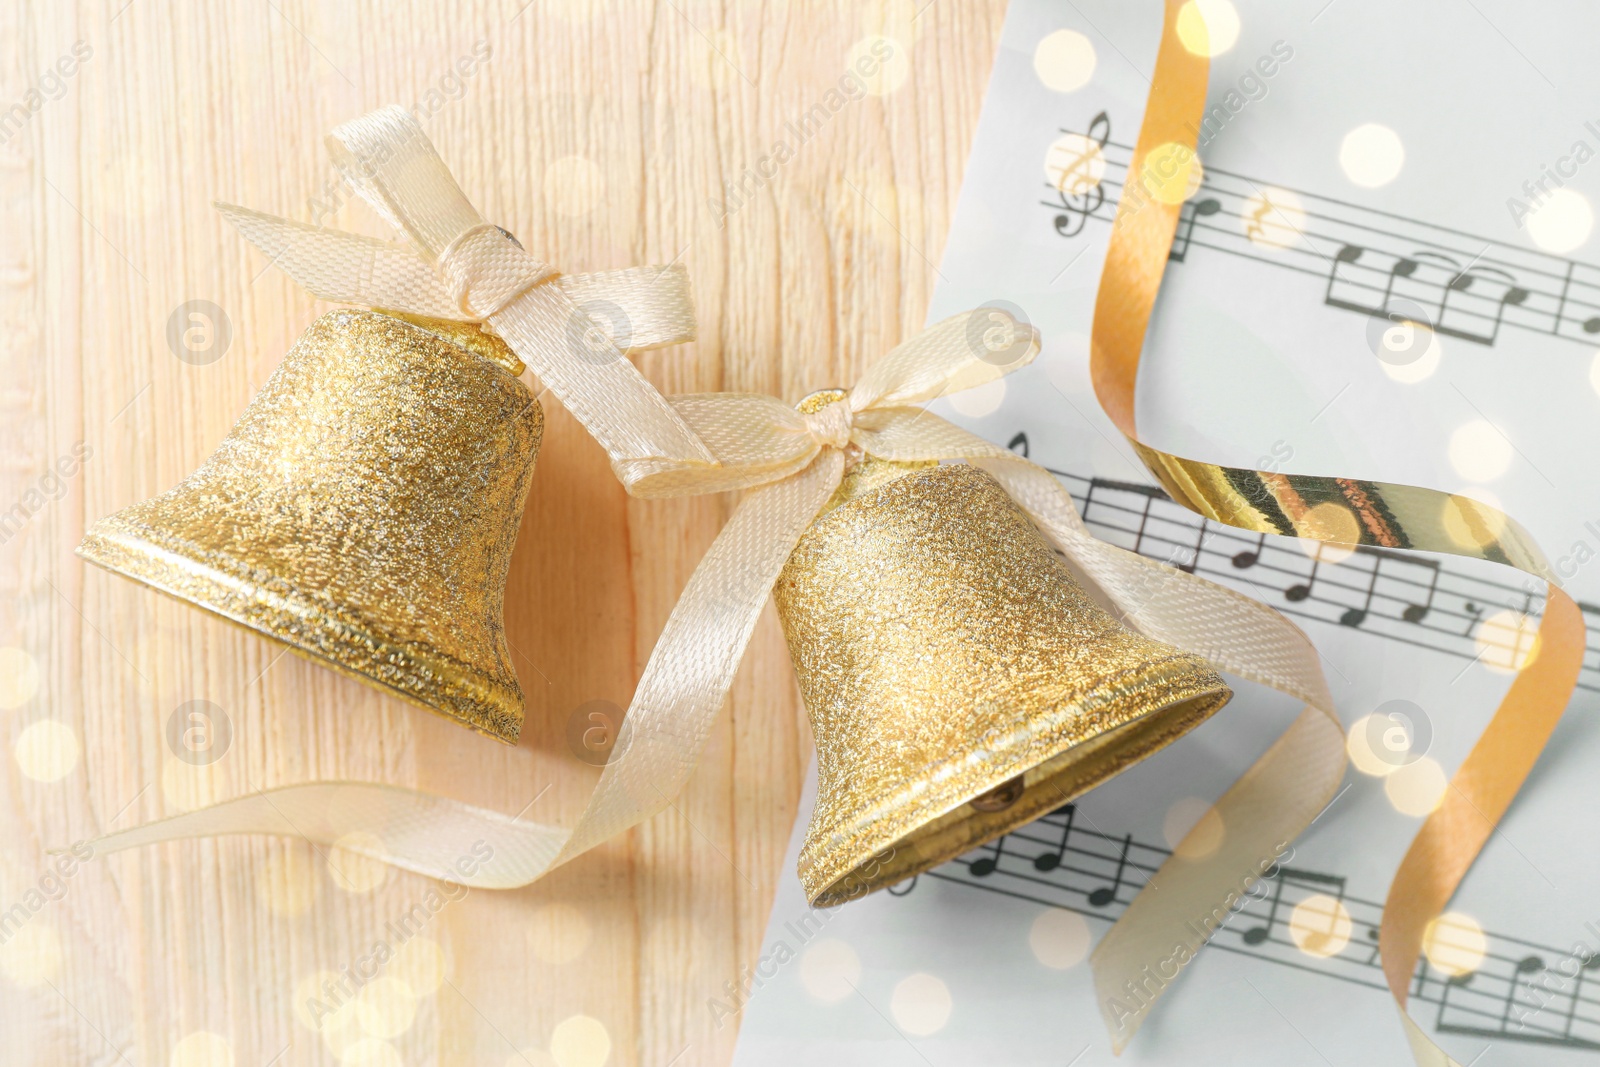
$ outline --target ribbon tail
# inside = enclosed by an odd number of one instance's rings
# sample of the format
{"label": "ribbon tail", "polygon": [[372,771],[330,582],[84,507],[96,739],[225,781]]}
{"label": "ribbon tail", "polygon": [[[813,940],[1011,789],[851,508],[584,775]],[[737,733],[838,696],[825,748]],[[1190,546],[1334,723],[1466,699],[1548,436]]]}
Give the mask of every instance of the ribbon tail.
{"label": "ribbon tail", "polygon": [[683,465],[715,466],[715,457],[671,405],[607,337],[597,335],[595,320],[556,286],[542,285],[531,288],[487,321],[609,454],[614,472],[629,489],[640,469],[650,469],[650,460]]}
{"label": "ribbon tail", "polygon": [[[1259,881],[1292,853],[1291,844],[1335,798],[1345,768],[1344,735],[1328,706],[1308,705],[1281,736],[1211,807],[1228,831],[1216,852],[1199,863],[1182,858],[1183,842],[1156,872],[1093,951],[1091,962],[1097,997],[1116,1052],[1121,1053],[1167,987],[1218,931],[1231,921],[1239,904]],[[1130,990],[1141,990],[1143,997],[1130,997]]]}
{"label": "ribbon tail", "polygon": [[1414,1060],[1418,1067],[1464,1067],[1460,1063],[1446,1053],[1428,1037],[1417,1023],[1402,1009],[1400,1013],[1404,1031]]}
{"label": "ribbon tail", "polygon": [[358,304],[447,320],[467,321],[464,314],[446,292],[431,264],[414,252],[398,244],[314,226],[220,202],[213,206],[249,241],[262,250],[276,267],[313,295],[332,302]]}
{"label": "ribbon tail", "polygon": [[800,537],[837,488],[842,478],[844,456],[831,448],[820,454],[804,472],[752,491],[740,505],[694,571],[655,646],[597,789],[557,864],[571,858],[667,807],[690,775],[773,586]]}
{"label": "ribbon tail", "polygon": [[1271,747],[1212,807],[1227,829],[1222,845],[1203,859],[1183,858],[1182,844],[1155,873],[1096,948],[1091,958],[1098,1000],[1116,1051],[1121,1052],[1168,986],[1218,929],[1231,919],[1233,909],[1335,797],[1346,768],[1344,736],[1313,646],[1300,629],[1277,612],[1226,588],[1091,537],[1084,529],[1067,492],[1050,473],[1019,457],[975,460],[993,473],[1065,554],[1143,634],[1202,656],[1215,668],[1270,686],[1303,701],[1308,705]]}
{"label": "ribbon tail", "polygon": [[[283,786],[115,833],[88,842],[97,854],[174,840],[234,834],[263,834],[302,838],[461,885],[501,889],[519,887],[668,807],[692,772],[773,585],[802,533],[839,485],[844,464],[842,453],[828,449],[801,473],[749,493],[692,574],[652,654],[599,783],[576,827],[569,831],[406,788],[373,783],[329,781]],[[543,792],[531,787],[530,806]]]}
{"label": "ribbon tail", "polygon": [[695,340],[697,327],[687,268],[681,263],[663,267],[647,266],[599,272],[561,275],[553,281],[608,337],[618,350],[626,353],[655,349]]}
{"label": "ribbon tail", "polygon": [[321,781],[270,789],[93,839],[88,845],[97,855],[164,842],[238,834],[260,834],[304,839],[312,844],[355,853],[420,874],[475,888],[507,889],[525,885],[549,869],[570,833],[565,829],[521,821],[515,817],[414,790],[371,782]]}

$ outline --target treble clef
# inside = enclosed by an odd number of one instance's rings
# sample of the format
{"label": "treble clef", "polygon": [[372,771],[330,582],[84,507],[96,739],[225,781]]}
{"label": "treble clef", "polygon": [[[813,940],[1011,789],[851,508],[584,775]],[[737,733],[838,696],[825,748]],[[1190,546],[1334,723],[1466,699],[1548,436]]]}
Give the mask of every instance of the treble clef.
{"label": "treble clef", "polygon": [[1110,137],[1110,122],[1107,112],[1101,111],[1091,121],[1085,133],[1064,129],[1060,131],[1065,136],[1052,146],[1051,165],[1047,165],[1053,180],[1050,186],[1058,201],[1043,201],[1044,205],[1059,210],[1054,219],[1054,228],[1061,237],[1071,238],[1081,232],[1088,221],[1104,203],[1105,196],[1101,178],[1105,163],[1103,151]]}

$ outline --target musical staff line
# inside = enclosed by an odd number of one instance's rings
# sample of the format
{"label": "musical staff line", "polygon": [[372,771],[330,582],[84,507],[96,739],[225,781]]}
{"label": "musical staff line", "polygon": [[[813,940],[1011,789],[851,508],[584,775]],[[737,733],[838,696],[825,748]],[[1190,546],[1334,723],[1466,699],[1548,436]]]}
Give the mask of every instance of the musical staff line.
{"label": "musical staff line", "polygon": [[[1182,206],[1169,259],[1184,263],[1195,248],[1225,254],[1319,278],[1324,305],[1395,322],[1421,322],[1437,334],[1493,347],[1506,325],[1592,345],[1600,331],[1600,267],[1310,192],[1276,185],[1219,168],[1206,167],[1199,187]],[[1066,239],[1078,236],[1090,222],[1111,224],[1124,189],[1133,147],[1110,139],[1111,120],[1102,111],[1083,133],[1064,129],[1076,150],[1053,150],[1048,165],[1056,174],[1045,186],[1052,198],[1040,202],[1053,213],[1053,228]]]}
{"label": "musical staff line", "polygon": [[[1066,486],[1084,520],[1099,538],[1238,589],[1296,618],[1355,629],[1392,641],[1510,670],[1520,665],[1528,652],[1543,608],[1543,597],[1511,583],[1460,571],[1448,562],[1369,546],[1356,546],[1340,561],[1319,546],[1307,557],[1304,540],[1247,532],[1208,521],[1179,505],[1156,486],[1086,476],[1047,466]],[[1578,689],[1600,694],[1600,626],[1589,626]],[[1581,611],[1600,622],[1600,606],[1578,601]],[[1012,438],[1012,447],[1028,454],[1025,433]]]}
{"label": "musical staff line", "polygon": [[[1481,954],[1474,942],[1477,930],[1436,926],[1430,955],[1448,962],[1461,961],[1460,973],[1444,973],[1424,954],[1413,978],[1412,1001],[1435,1006],[1433,1025],[1437,1031],[1586,1050],[1600,1050],[1600,988],[1586,985],[1586,975],[1600,967],[1600,958],[1537,988],[1534,979],[1574,956],[1565,950],[1506,935],[1485,932]],[[1111,837],[1075,824],[1075,805],[1069,803],[1017,831],[891,890],[892,896],[907,897],[924,877],[1113,922],[1173,850],[1125,837]],[[1274,867],[1214,932],[1211,947],[1376,990],[1387,989],[1376,945],[1383,904],[1347,893],[1345,876],[1289,867]]]}
{"label": "musical staff line", "polygon": [[[1456,569],[1444,561],[1359,545],[1339,560],[1306,555],[1301,540],[1219,526],[1179,505],[1157,486],[1085,475],[1047,467],[1065,485],[1085,522],[1104,540],[1245,590],[1293,615],[1468,659],[1480,659],[1497,650],[1511,663],[1525,650],[1525,627],[1491,628],[1486,609],[1497,607],[1536,621],[1544,601],[1523,588]],[[1412,1000],[1433,1005],[1436,1031],[1600,1052],[1600,979],[1588,980],[1589,971],[1600,969],[1600,956],[1536,989],[1534,978],[1575,957],[1563,949],[1486,931],[1486,946],[1465,973],[1444,974],[1423,955],[1413,978]],[[1070,804],[922,876],[1063,909],[1112,922],[1172,853],[1170,849],[1076,825],[1074,804]],[[1253,894],[1210,940],[1218,949],[1377,990],[1386,989],[1376,944],[1383,904],[1348,894],[1343,875],[1283,867],[1268,871],[1269,894]],[[1579,687],[1600,693],[1600,650],[1589,637]],[[1018,432],[1008,446],[1026,456],[1030,449],[1026,432]],[[918,878],[889,890],[897,898],[914,891]],[[1583,612],[1600,617],[1600,607],[1579,602]],[[1451,929],[1434,935],[1450,949]]]}

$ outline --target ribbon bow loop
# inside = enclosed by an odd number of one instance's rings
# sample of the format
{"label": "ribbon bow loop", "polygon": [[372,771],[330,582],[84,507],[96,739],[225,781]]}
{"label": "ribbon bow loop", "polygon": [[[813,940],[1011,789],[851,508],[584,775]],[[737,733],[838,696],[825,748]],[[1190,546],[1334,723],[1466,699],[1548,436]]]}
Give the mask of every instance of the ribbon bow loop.
{"label": "ribbon bow loop", "polygon": [[325,140],[330,157],[346,182],[394,228],[407,236],[427,260],[434,261],[462,235],[487,223],[460,187],[416,119],[402,107],[390,105],[340,125]]}

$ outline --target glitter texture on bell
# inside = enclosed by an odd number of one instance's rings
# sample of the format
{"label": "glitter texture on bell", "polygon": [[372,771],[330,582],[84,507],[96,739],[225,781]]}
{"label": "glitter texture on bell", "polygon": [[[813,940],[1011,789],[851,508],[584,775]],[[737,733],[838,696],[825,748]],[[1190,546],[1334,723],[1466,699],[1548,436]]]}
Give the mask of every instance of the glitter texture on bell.
{"label": "glitter texture on bell", "polygon": [[935,866],[1049,812],[1172,742],[1226,704],[1232,693],[1205,661],[1131,631],[1093,601],[1038,529],[992,477],[976,466],[894,463],[869,459],[853,469],[831,502],[798,543],[775,588],[776,601],[817,745],[818,799],[799,858],[799,876],[810,902],[826,906],[843,902]]}
{"label": "glitter texture on bell", "polygon": [[371,311],[335,311],[321,317],[302,335],[210,458],[178,487],[95,523],[77,549],[85,559],[233,621],[326,665],[503,741],[515,742],[523,719],[524,698],[511,663],[503,622],[504,586],[543,427],[541,406],[517,377],[523,365],[503,342],[472,325]]}

